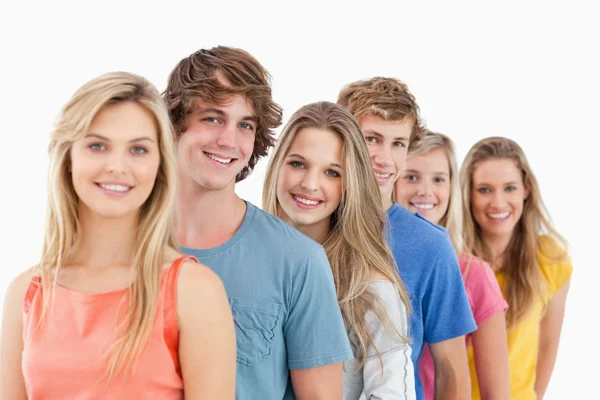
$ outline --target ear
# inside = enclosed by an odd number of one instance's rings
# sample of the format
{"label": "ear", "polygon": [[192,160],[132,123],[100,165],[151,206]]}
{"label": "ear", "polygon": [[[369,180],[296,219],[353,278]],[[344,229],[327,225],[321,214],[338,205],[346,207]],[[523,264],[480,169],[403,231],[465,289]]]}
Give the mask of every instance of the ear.
{"label": "ear", "polygon": [[525,201],[528,197],[530,193],[530,188],[529,184],[526,183],[524,186],[524,199]]}

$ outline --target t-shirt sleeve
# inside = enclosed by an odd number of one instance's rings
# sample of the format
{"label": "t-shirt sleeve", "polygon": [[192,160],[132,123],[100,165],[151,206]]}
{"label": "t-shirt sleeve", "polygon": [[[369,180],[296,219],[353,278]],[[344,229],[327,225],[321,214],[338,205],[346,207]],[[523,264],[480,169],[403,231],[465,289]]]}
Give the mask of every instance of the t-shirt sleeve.
{"label": "t-shirt sleeve", "polygon": [[313,368],[345,361],[353,358],[353,355],[336,296],[332,272],[327,258],[323,249],[320,248],[308,255],[303,265],[298,265],[291,294],[289,313],[284,326],[284,332],[288,357],[288,367],[293,370]]}
{"label": "t-shirt sleeve", "polygon": [[447,340],[473,332],[476,326],[463,282],[458,263],[458,259],[452,247],[449,237],[446,233],[444,240],[439,240],[437,255],[430,273],[422,301],[424,328],[424,342],[431,344]]}
{"label": "t-shirt sleeve", "polygon": [[555,240],[547,236],[540,237],[540,244],[538,252],[538,260],[542,274],[547,278],[549,290],[549,298],[553,297],[556,292],[561,289],[566,282],[570,279],[573,269],[571,261],[564,249],[561,248]]}
{"label": "t-shirt sleeve", "polygon": [[507,310],[508,305],[503,296],[500,288],[493,271],[489,265],[474,257],[471,257],[470,261],[465,261],[471,263],[469,267],[465,282],[466,291],[470,299],[474,318],[478,327],[489,318],[499,312]]}

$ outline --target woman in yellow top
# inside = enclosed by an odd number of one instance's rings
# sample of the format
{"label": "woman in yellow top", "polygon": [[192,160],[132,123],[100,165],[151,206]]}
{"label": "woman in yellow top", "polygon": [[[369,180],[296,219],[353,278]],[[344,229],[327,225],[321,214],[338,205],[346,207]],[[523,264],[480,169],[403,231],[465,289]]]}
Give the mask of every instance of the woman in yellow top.
{"label": "woman in yellow top", "polygon": [[[464,241],[476,256],[488,261],[494,270],[498,281],[509,306],[506,316],[512,400],[542,399],[547,388],[556,359],[572,267],[566,251],[566,241],[559,235],[551,224],[542,199],[538,183],[520,146],[510,139],[499,137],[490,137],[477,142],[468,152],[461,169],[461,183],[464,201]],[[480,399],[477,380],[473,379],[473,399]],[[474,369],[473,352],[469,352],[470,368]]]}

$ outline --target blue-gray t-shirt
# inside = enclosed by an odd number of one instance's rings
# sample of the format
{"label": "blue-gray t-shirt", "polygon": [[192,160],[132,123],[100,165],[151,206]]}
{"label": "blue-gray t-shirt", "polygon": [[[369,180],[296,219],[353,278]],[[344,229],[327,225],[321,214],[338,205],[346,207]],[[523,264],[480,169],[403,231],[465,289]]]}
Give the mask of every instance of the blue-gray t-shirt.
{"label": "blue-gray t-shirt", "polygon": [[182,251],[197,258],[202,263],[216,272],[223,282],[228,295],[235,322],[237,346],[236,400],[274,399],[295,399],[289,370],[307,369],[341,362],[354,358],[351,349],[337,300],[331,269],[323,247],[278,218],[271,215],[246,202],[247,208],[243,222],[237,233],[225,243],[212,249],[196,249],[181,247]]}
{"label": "blue-gray t-shirt", "polygon": [[412,340],[412,358],[415,374],[415,384],[417,399],[423,399],[423,391],[419,373],[419,363],[425,343],[431,344],[447,340],[473,332],[477,328],[464,286],[457,257],[446,230],[394,203],[388,211],[389,223],[387,233],[389,243],[399,269],[399,273],[409,293],[412,308],[410,326],[410,336]]}

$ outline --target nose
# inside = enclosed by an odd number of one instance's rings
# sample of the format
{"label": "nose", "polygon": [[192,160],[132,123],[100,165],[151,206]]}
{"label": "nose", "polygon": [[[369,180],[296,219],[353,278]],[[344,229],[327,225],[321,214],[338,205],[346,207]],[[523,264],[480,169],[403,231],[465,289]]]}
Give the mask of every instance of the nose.
{"label": "nose", "polygon": [[393,164],[392,159],[391,153],[391,149],[386,148],[382,146],[374,152],[373,157],[372,157],[374,162],[378,165],[382,166],[383,167],[388,167],[392,165]]}
{"label": "nose", "polygon": [[234,148],[236,143],[236,128],[232,124],[228,124],[223,127],[217,139],[217,145],[221,147],[230,148]]}
{"label": "nose", "polygon": [[312,192],[317,191],[320,187],[320,177],[317,171],[307,171],[304,175],[300,183],[301,188],[307,191]]}
{"label": "nose", "polygon": [[127,155],[122,152],[118,151],[113,151],[109,156],[107,164],[107,169],[110,174],[128,174],[129,170],[127,159]]}
{"label": "nose", "polygon": [[505,205],[505,197],[503,191],[497,190],[499,191],[495,191],[492,197],[492,201],[491,205],[494,207],[500,208]]}
{"label": "nose", "polygon": [[430,183],[425,180],[423,180],[419,185],[417,193],[422,196],[428,196],[432,194],[431,186]]}

